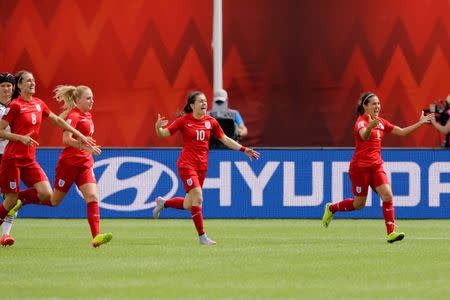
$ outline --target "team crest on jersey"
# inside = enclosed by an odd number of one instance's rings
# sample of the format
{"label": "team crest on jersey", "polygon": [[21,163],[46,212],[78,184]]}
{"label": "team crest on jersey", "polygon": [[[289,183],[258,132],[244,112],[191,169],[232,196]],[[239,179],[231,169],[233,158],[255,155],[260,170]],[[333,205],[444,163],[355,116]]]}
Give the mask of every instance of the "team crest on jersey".
{"label": "team crest on jersey", "polygon": [[186,179],[188,180],[186,181],[188,186],[190,186],[194,183],[193,182],[192,178],[188,178],[190,179]]}
{"label": "team crest on jersey", "polygon": [[36,106],[37,111],[41,111],[41,107],[40,104],[36,104],[35,106]]}
{"label": "team crest on jersey", "polygon": [[364,121],[360,121],[358,124],[358,130],[364,128],[365,126],[365,122]]}
{"label": "team crest on jersey", "polygon": [[379,128],[383,130],[384,130],[384,125],[381,123],[380,122],[377,126],[377,128]]}
{"label": "team crest on jersey", "polygon": [[63,179],[59,179],[58,184],[59,187],[63,187],[65,185],[65,181]]}
{"label": "team crest on jersey", "polygon": [[9,185],[10,189],[16,189],[16,186],[17,188],[16,182],[10,182]]}
{"label": "team crest on jersey", "polygon": [[356,186],[356,191],[358,194],[361,193],[362,189],[360,186]]}
{"label": "team crest on jersey", "polygon": [[205,126],[208,130],[209,129],[211,128],[211,124],[210,121],[205,121]]}
{"label": "team crest on jersey", "polygon": [[66,122],[68,125],[71,125],[72,121],[72,119],[67,119]]}

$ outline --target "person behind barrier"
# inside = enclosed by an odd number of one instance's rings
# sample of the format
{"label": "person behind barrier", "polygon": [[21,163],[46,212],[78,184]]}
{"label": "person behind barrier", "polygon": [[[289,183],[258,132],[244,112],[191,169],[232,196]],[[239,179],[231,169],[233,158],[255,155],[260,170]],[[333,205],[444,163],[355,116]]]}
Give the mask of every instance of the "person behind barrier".
{"label": "person behind barrier", "polygon": [[154,219],[157,219],[164,208],[172,208],[182,210],[191,210],[192,219],[198,233],[200,245],[214,245],[216,242],[208,238],[204,230],[202,211],[203,195],[202,188],[206,175],[208,167],[209,141],[212,133],[227,147],[233,150],[239,150],[245,153],[250,159],[254,158],[259,159],[259,153],[249,148],[243,146],[234,140],[225,135],[218,122],[212,117],[207,115],[207,100],[203,92],[199,91],[195,91],[188,95],[186,104],[184,108],[184,114],[171,123],[168,127],[164,128],[169,122],[159,114],[155,124],[155,130],[158,137],[163,138],[169,137],[178,131],[182,134],[183,140],[183,147],[179,158],[177,162],[178,172],[185,189],[186,197],[178,197],[167,200],[161,197],[157,197],[155,201],[155,207],[152,213]]}
{"label": "person behind barrier", "polygon": [[[244,123],[243,119],[238,110],[230,109],[228,106],[229,102],[228,93],[222,89],[214,94],[212,109],[208,114],[217,120],[223,129],[225,134],[229,137],[235,140],[240,140],[248,135],[248,130]],[[216,138],[212,139],[210,144],[211,148],[224,148],[222,143],[219,143]]]}
{"label": "person behind barrier", "polygon": [[439,114],[439,118],[432,118],[431,120],[431,124],[441,133],[445,135],[445,138],[442,145],[446,148],[450,147],[450,121],[449,123],[450,115],[450,94],[449,94],[446,99],[440,110],[442,110]]}
{"label": "person behind barrier", "polygon": [[401,128],[380,117],[381,107],[379,98],[373,92],[367,92],[361,95],[357,109],[359,116],[356,121],[353,129],[353,133],[356,143],[354,154],[349,169],[349,174],[352,185],[352,192],[355,197],[346,199],[336,203],[326,203],[322,220],[323,227],[327,228],[332,220],[333,216],[336,212],[345,212],[362,209],[365,205],[369,186],[380,195],[382,202],[382,209],[387,232],[387,242],[391,243],[402,240],[405,236],[404,232],[395,232],[395,217],[392,191],[386,174],[383,168],[383,161],[381,157],[381,142],[387,132],[399,136],[406,136],[413,132],[424,124],[429,123],[435,114],[430,114],[425,116],[423,110],[418,122],[405,128]]}

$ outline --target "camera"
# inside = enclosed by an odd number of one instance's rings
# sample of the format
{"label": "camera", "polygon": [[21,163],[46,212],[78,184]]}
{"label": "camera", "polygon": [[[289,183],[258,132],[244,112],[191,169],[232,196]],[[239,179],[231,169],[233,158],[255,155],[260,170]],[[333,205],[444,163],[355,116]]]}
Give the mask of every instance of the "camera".
{"label": "camera", "polygon": [[430,113],[435,113],[435,118],[437,122],[444,126],[445,126],[448,121],[450,117],[449,112],[450,107],[448,102],[446,100],[440,99],[434,103],[430,103],[429,108],[423,110],[425,114],[426,115]]}

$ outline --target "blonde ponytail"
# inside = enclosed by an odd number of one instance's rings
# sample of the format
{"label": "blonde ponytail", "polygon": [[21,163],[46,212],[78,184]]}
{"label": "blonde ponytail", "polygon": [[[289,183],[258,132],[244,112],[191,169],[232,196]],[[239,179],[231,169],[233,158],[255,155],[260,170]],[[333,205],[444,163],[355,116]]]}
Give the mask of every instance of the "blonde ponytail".
{"label": "blonde ponytail", "polygon": [[76,105],[76,100],[79,99],[84,91],[89,89],[89,87],[81,85],[76,87],[69,85],[58,85],[54,90],[54,98],[59,102],[63,102],[63,111],[60,115],[61,118],[65,118],[68,114]]}

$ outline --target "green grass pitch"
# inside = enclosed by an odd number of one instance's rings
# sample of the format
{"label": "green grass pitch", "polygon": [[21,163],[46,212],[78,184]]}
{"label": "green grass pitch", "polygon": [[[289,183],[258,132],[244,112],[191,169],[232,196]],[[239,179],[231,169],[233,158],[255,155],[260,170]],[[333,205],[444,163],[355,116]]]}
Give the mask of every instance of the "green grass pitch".
{"label": "green grass pitch", "polygon": [[0,299],[293,299],[450,299],[450,220],[399,220],[400,229],[406,232],[406,240],[393,244],[386,243],[383,220],[334,220],[328,229],[322,229],[320,220],[205,220],[205,225],[209,236],[219,243],[215,246],[199,246],[192,220],[102,220],[102,230],[113,232],[114,237],[111,243],[94,250],[90,245],[90,234],[86,220],[35,219],[17,219],[12,234],[16,240],[15,246],[0,249],[0,261],[2,268],[0,279]]}

